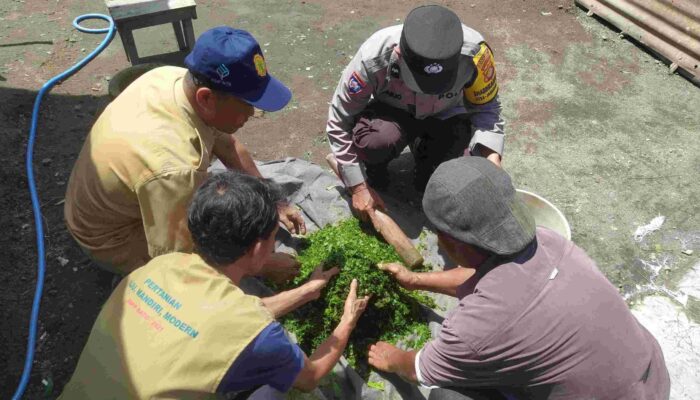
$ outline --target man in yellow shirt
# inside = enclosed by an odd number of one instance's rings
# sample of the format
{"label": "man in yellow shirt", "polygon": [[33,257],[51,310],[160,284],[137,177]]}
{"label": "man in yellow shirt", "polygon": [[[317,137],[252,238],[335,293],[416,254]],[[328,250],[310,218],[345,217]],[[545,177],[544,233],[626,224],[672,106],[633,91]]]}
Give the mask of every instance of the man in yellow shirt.
{"label": "man in yellow shirt", "polygon": [[[232,135],[243,126],[256,108],[268,111],[276,111],[284,107],[292,97],[289,89],[268,73],[264,58],[257,42],[248,32],[227,27],[216,27],[202,34],[185,61],[187,68],[161,67],[145,74],[130,85],[109,105],[95,123],[76,161],[68,184],[64,211],[68,229],[79,244],[97,264],[111,271],[126,274],[147,263],[151,258],[174,251],[192,252],[192,243],[186,220],[186,208],[194,192],[208,176],[207,170],[214,156],[220,159],[227,168],[239,170],[257,177],[261,176],[245,146]],[[281,222],[293,233],[305,233],[303,218],[296,208],[282,203],[278,211]],[[278,255],[271,264],[293,264]]]}
{"label": "man in yellow shirt", "polygon": [[[308,392],[316,387],[323,376],[329,373],[344,351],[350,335],[367,304],[368,297],[357,298],[357,280],[352,281],[341,319],[332,334],[309,356],[287,338],[281,326],[257,297],[246,295],[237,287],[243,277],[257,274],[273,251],[278,218],[276,204],[281,197],[277,185],[252,176],[234,171],[226,171],[211,178],[198,189],[189,208],[188,222],[195,245],[195,254],[175,253],[159,256],[125,277],[109,298],[98,316],[71,380],[64,389],[61,399],[184,399],[221,398],[248,398],[247,394],[265,385],[266,394],[256,394],[257,398],[271,399],[270,387],[284,393],[293,386]],[[322,271],[320,267],[300,289],[312,294],[306,301],[316,298],[337,269]],[[300,306],[303,302],[290,305],[288,311]]]}

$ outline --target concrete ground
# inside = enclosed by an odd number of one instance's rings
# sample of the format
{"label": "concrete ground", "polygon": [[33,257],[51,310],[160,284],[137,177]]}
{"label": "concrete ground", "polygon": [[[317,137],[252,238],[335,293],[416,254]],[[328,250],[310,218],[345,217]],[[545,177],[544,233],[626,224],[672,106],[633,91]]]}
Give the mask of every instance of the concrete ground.
{"label": "concrete ground", "polygon": [[[495,51],[507,133],[504,165],[520,188],[540,194],[560,208],[572,226],[573,240],[588,252],[662,344],[672,374],[674,399],[700,399],[698,383],[700,304],[700,179],[700,90],[678,75],[670,74],[663,63],[573,5],[571,0],[440,1],[456,11],[465,23],[482,32]],[[240,134],[257,159],[266,160],[292,156],[320,162],[329,149],[323,131],[329,100],[341,72],[362,41],[379,28],[399,22],[418,1],[336,1],[213,0],[199,4],[195,33],[226,23],[251,31],[263,46],[270,71],[291,86],[295,98],[284,111],[252,119]],[[0,397],[8,398],[19,379],[25,345],[27,320],[35,276],[34,235],[22,167],[32,99],[41,84],[96,47],[101,37],[77,33],[69,24],[75,16],[89,12],[107,12],[99,0],[7,0],[0,7],[0,154],[5,170],[1,172],[3,221],[7,234],[1,241],[6,252],[0,272],[4,326],[0,354],[7,360]],[[111,275],[97,271],[73,244],[63,225],[60,204],[72,163],[92,122],[107,102],[106,90],[110,77],[128,65],[118,38],[106,51],[80,73],[53,91],[44,109],[35,159],[47,226],[48,274],[36,361],[27,398],[55,397],[70,376],[95,316],[111,287]],[[137,31],[136,40],[145,55],[176,49],[171,29],[167,26]],[[634,232],[662,215],[664,223],[637,241]]]}

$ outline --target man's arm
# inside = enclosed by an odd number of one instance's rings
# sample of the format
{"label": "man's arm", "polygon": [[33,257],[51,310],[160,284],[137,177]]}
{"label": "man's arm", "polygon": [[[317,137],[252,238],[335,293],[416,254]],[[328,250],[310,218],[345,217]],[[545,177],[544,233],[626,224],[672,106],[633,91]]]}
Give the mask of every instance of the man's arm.
{"label": "man's arm", "polygon": [[285,333],[284,328],[275,320],[262,330],[257,336],[238,356],[220,382],[216,392],[225,395],[237,392],[250,390],[261,385],[269,385],[278,391],[285,392],[290,389],[295,379],[303,368],[304,358],[304,353],[296,344],[292,343]]}
{"label": "man's arm", "polygon": [[260,173],[245,145],[232,134],[220,134],[216,139],[213,149],[214,154],[227,168],[242,171],[250,175],[262,178]]}
{"label": "man's arm", "polygon": [[273,296],[262,298],[263,304],[271,311],[276,319],[300,307],[305,304],[318,298],[322,289],[324,288],[332,277],[339,273],[337,266],[324,272],[320,265],[312,274],[308,282],[296,288],[282,292]]}
{"label": "man's arm", "polygon": [[360,217],[366,219],[367,213],[376,208],[383,209],[384,204],[381,198],[365,181],[365,177],[362,171],[352,137],[352,131],[356,116],[365,109],[375,89],[374,77],[368,73],[362,62],[362,47],[345,69],[331,101],[326,129],[331,149],[338,164],[338,171],[344,184],[348,189],[352,197],[352,208],[359,212]]}
{"label": "man's arm", "polygon": [[365,309],[369,300],[367,296],[360,299],[357,298],[357,280],[353,279],[350,287],[350,291],[346,300],[343,315],[338,325],[331,335],[314,351],[310,357],[305,358],[304,367],[294,382],[294,387],[307,392],[312,390],[317,387],[321,378],[330,372],[333,367],[339,360],[347,344],[349,337],[359,318]]}
{"label": "man's arm", "polygon": [[400,264],[396,263],[378,264],[379,269],[386,271],[392,274],[399,284],[403,287],[410,290],[422,290],[445,294],[450,296],[457,297],[457,288],[460,286],[475,274],[476,270],[471,268],[459,267],[444,271],[424,272],[416,272],[410,271]]}
{"label": "man's arm", "polygon": [[195,191],[206,178],[207,174],[187,168],[179,171],[169,171],[158,175],[136,185],[135,190],[138,199],[142,222],[148,247],[150,257],[177,251],[188,252],[192,251],[192,240],[187,224],[187,207]]}
{"label": "man's arm", "polygon": [[464,105],[471,122],[473,135],[468,150],[473,154],[485,157],[500,167],[504,145],[504,121],[501,116],[501,106],[498,94],[498,83],[496,75],[495,61],[492,53],[486,42],[481,42],[479,53],[473,58],[476,69],[474,79],[464,88]]}
{"label": "man's arm", "polygon": [[317,387],[321,379],[330,372],[334,365],[337,363],[346,347],[351,333],[354,327],[341,320],[341,321],[329,337],[312,353],[311,357],[305,357],[304,363],[304,367],[298,376],[293,386],[305,392],[311,391]]}
{"label": "man's arm", "polygon": [[[222,134],[217,137],[214,145],[213,152],[222,162],[228,169],[235,169],[256,177],[263,178],[250,154],[244,144],[232,134]],[[295,207],[285,203],[278,204],[278,211],[280,220],[287,230],[293,233],[306,234],[306,229],[305,224],[302,216]]]}
{"label": "man's arm", "polygon": [[374,83],[364,66],[362,60],[362,47],[346,67],[331,100],[329,108],[327,125],[326,129],[331,149],[336,158],[343,181],[349,187],[355,186],[365,181],[365,177],[362,173],[356,151],[353,142],[352,131],[356,116],[362,112],[366,107],[374,90]]}

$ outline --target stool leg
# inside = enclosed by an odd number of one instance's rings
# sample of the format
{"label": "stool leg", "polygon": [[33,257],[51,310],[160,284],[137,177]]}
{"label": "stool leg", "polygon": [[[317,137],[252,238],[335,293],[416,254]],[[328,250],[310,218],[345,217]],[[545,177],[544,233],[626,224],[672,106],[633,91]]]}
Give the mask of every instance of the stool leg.
{"label": "stool leg", "polygon": [[174,31],[178,44],[179,50],[183,50],[187,49],[187,45],[183,32],[182,26],[180,22],[181,21],[173,21],[172,24]]}
{"label": "stool leg", "polygon": [[133,66],[139,63],[139,59],[138,54],[136,47],[134,38],[131,29],[125,28],[119,30],[120,36],[128,59]]}
{"label": "stool leg", "polygon": [[182,19],[182,24],[184,32],[186,44],[189,51],[191,51],[194,45],[195,41],[194,33],[191,19],[184,19],[183,21]]}

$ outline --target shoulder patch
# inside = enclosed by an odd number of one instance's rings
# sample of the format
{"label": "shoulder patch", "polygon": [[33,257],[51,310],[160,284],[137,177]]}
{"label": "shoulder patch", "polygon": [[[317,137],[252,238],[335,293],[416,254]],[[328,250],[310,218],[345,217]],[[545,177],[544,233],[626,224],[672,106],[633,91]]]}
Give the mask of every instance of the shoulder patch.
{"label": "shoulder patch", "polygon": [[349,77],[347,85],[348,85],[348,92],[351,94],[356,94],[360,92],[365,88],[366,84],[361,78],[357,72],[353,72],[351,76]]}
{"label": "shoulder patch", "polygon": [[469,86],[464,88],[464,95],[466,100],[471,103],[479,105],[487,103],[495,98],[498,92],[498,85],[496,75],[495,62],[491,51],[484,41],[482,42],[479,52],[473,57],[473,61],[476,68],[476,75]]}

